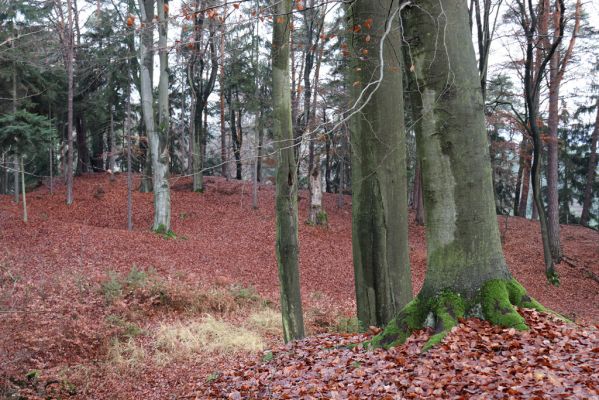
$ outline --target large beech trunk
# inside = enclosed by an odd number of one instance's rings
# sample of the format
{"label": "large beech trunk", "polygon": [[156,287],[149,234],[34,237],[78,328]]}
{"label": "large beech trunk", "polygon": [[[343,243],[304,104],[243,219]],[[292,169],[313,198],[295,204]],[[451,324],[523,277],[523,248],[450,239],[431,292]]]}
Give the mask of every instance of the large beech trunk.
{"label": "large beech trunk", "polygon": [[[493,323],[527,330],[524,320],[515,310],[513,305],[541,308],[511,276],[503,256],[494,203],[488,142],[485,127],[483,103],[469,27],[466,2],[459,0],[420,0],[417,6],[408,7],[404,20],[405,38],[410,47],[410,69],[420,89],[422,129],[417,134],[418,151],[422,169],[428,258],[427,271],[423,287],[415,300],[408,304],[371,344],[379,346],[388,346],[403,342],[412,331],[427,325],[434,325],[436,334],[432,336],[426,348],[439,342],[461,316],[475,315],[484,317]],[[443,51],[439,51],[439,43],[443,43]]]}
{"label": "large beech trunk", "polygon": [[293,146],[294,141],[291,117],[291,101],[289,67],[289,26],[291,11],[291,0],[281,0],[276,3],[273,22],[272,57],[273,128],[278,150],[276,177],[276,252],[278,265],[281,297],[281,307],[284,338],[286,342],[304,337],[304,328],[300,289],[298,256],[299,250],[298,227],[297,189],[297,170]]}
{"label": "large beech trunk", "polygon": [[[352,93],[353,104],[362,109],[352,116],[350,127],[351,131],[352,193],[352,237],[357,313],[361,324],[381,326],[389,322],[406,303],[412,299],[412,289],[408,250],[406,152],[403,104],[401,37],[398,30],[389,28],[399,19],[397,7],[392,0],[383,0],[375,2],[357,1],[349,7],[349,26],[354,32],[351,42],[353,80]],[[383,44],[382,55],[380,49],[381,40]],[[381,66],[381,55],[385,62]]]}

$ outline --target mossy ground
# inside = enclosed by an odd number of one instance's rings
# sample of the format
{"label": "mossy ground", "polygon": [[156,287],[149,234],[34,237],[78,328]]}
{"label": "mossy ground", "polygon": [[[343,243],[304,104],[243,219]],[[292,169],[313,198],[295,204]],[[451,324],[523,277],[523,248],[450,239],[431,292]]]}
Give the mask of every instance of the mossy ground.
{"label": "mossy ground", "polygon": [[440,343],[450,330],[458,324],[458,319],[482,313],[483,318],[493,324],[508,328],[514,328],[520,330],[528,330],[524,319],[517,311],[515,307],[530,308],[540,311],[547,311],[540,303],[528,296],[526,290],[515,280],[488,280],[481,288],[477,296],[469,300],[457,293],[445,290],[433,298],[423,299],[418,297],[406,305],[400,313],[386,326],[384,330],[369,342],[368,346],[388,348],[404,343],[409,336],[416,330],[432,326],[434,332],[422,349],[426,351]]}

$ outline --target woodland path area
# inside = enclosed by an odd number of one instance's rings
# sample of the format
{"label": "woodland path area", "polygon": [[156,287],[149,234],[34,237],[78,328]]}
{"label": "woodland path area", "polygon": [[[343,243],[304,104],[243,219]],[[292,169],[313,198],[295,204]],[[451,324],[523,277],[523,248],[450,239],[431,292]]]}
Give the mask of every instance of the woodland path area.
{"label": "woodland path area", "polygon": [[[191,385],[243,356],[224,352],[208,357],[198,356],[181,364],[169,359],[159,368],[154,365],[108,367],[103,362],[115,338],[130,344],[133,337],[143,345],[146,336],[127,335],[133,321],[145,332],[157,324],[181,319],[189,310],[187,297],[201,289],[209,293],[217,288],[240,288],[201,310],[201,314],[219,313],[231,321],[242,321],[245,311],[237,299],[258,297],[273,306],[278,303],[277,265],[274,255],[274,189],[264,184],[259,191],[260,209],[251,209],[251,184],[208,177],[204,194],[192,193],[190,179],[172,179],[172,229],[177,237],[164,237],[150,232],[152,217],[152,194],[134,193],[133,206],[134,231],[126,231],[126,182],[123,174],[112,183],[107,176],[95,174],[76,178],[73,206],[64,205],[63,187],[58,186],[53,196],[44,185],[28,195],[29,224],[21,222],[21,205],[15,205],[10,196],[0,196],[0,399],[4,390],[19,390],[32,398],[45,395],[51,390],[82,398],[133,398],[168,398],[167,394],[194,393]],[[537,223],[518,217],[499,217],[506,258],[513,275],[544,305],[574,320],[590,325],[599,324],[599,284],[591,276],[599,276],[599,232],[580,227],[563,225],[561,233],[564,253],[573,264],[559,264],[561,284],[558,288],[547,285],[545,280],[541,240]],[[327,229],[300,224],[302,294],[306,305],[309,334],[328,332],[354,313],[354,295],[351,244],[351,198],[347,195],[343,209],[336,208],[336,195],[325,194],[323,202],[330,221]],[[426,252],[423,227],[415,225],[412,218],[410,229],[411,264],[415,293],[420,289],[425,274]],[[160,283],[160,290],[135,286],[131,280],[118,281],[117,276],[131,276],[132,271]],[[280,345],[280,336],[276,330],[264,333],[265,347]],[[300,221],[306,221],[307,194],[302,192],[299,204]],[[108,298],[110,283],[117,284],[115,298]],[[129,368],[126,376],[119,368]]]}

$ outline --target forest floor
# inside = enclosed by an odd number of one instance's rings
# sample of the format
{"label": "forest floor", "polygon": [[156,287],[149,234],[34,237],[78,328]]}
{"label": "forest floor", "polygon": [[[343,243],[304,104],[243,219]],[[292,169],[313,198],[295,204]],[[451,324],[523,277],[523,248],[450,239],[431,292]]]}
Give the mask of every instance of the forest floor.
{"label": "forest floor", "polygon": [[[0,196],[0,398],[149,399],[202,398],[350,398],[443,398],[531,398],[599,398],[599,284],[592,277],[599,275],[599,232],[576,226],[562,226],[561,234],[564,252],[570,262],[558,265],[562,285],[554,288],[545,282],[538,224],[522,218],[498,217],[507,261],[514,276],[543,304],[577,322],[577,326],[543,314],[521,310],[532,329],[525,333],[497,328],[476,320],[462,321],[440,346],[422,355],[419,350],[429,332],[419,332],[403,346],[389,351],[367,351],[358,346],[351,350],[337,345],[362,342],[372,332],[360,335],[356,331],[351,240],[351,197],[345,196],[343,207],[337,208],[337,195],[324,195],[330,226],[322,228],[300,224],[300,255],[302,290],[309,339],[287,346],[282,345],[278,300],[278,279],[274,248],[274,188],[264,184],[259,192],[260,208],[251,209],[251,184],[208,177],[205,193],[192,193],[189,179],[172,179],[172,236],[151,233],[153,194],[133,193],[133,231],[126,230],[126,183],[124,174],[112,181],[104,174],[76,178],[74,205],[66,207],[62,185],[51,196],[45,185],[28,194],[29,224],[21,221],[21,205],[15,205],[10,196]],[[415,294],[422,286],[426,265],[424,228],[410,223],[411,268]],[[300,193],[300,221],[306,219],[307,193]]]}

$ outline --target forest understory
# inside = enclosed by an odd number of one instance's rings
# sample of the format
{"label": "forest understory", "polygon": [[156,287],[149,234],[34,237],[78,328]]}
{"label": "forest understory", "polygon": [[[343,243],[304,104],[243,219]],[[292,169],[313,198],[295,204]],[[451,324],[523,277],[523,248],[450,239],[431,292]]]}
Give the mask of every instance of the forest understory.
{"label": "forest understory", "polygon": [[[309,338],[291,345],[282,346],[277,268],[274,252],[274,187],[261,185],[258,210],[251,209],[251,184],[207,176],[205,193],[192,193],[190,178],[172,178],[172,233],[161,235],[151,232],[153,195],[133,192],[133,232],[126,229],[126,177],[119,174],[114,182],[106,175],[94,174],[75,179],[73,206],[64,205],[63,186],[57,185],[53,196],[44,185],[27,195],[29,224],[21,221],[22,204],[14,204],[11,196],[0,196],[0,398],[14,399],[61,398],[86,399],[251,398],[478,398],[591,398],[599,393],[599,232],[577,226],[562,225],[561,236],[566,261],[559,264],[560,287],[549,286],[545,277],[538,223],[517,217],[498,217],[506,260],[515,278],[541,303],[581,325],[576,327],[551,316],[521,309],[531,331],[522,332],[494,327],[478,319],[462,321],[439,346],[424,354],[419,351],[431,332],[420,331],[401,346],[388,351],[338,345],[365,342],[376,330],[357,334],[351,246],[351,197],[345,196],[343,208],[337,208],[337,195],[325,194],[323,203],[328,215],[328,228],[300,224],[300,257],[302,292]],[[426,265],[424,228],[415,224],[412,216],[409,229],[410,255],[415,294],[422,286]],[[307,220],[307,193],[300,192],[300,221]]]}

